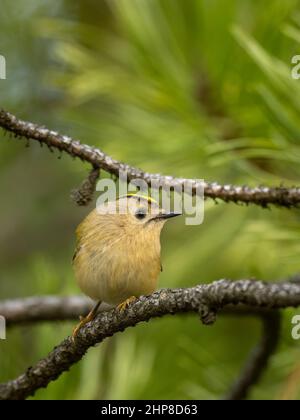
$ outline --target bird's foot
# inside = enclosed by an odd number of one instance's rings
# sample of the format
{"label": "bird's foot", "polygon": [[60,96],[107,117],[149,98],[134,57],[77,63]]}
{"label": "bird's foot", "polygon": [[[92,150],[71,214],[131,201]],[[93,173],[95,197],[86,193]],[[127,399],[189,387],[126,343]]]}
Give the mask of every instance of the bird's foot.
{"label": "bird's foot", "polygon": [[77,325],[73,330],[72,335],[72,341],[75,342],[77,335],[81,328],[85,325],[90,322],[94,319],[96,315],[101,302],[98,302],[96,306],[92,309],[86,317],[84,317],[80,316],[79,319],[80,321]]}
{"label": "bird's foot", "polygon": [[118,305],[117,308],[120,312],[124,311],[129,305],[137,299],[135,296],[132,296],[130,297],[123,302]]}

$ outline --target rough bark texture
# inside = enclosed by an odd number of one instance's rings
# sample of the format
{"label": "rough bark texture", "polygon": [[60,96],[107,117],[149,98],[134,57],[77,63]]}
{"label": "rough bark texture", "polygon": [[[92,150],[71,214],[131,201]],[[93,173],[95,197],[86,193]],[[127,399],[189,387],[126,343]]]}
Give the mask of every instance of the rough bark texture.
{"label": "rough bark texture", "polygon": [[[18,136],[39,141],[42,144],[46,144],[51,150],[56,149],[62,152],[65,152],[74,157],[79,157],[81,160],[89,162],[93,167],[102,169],[115,176],[119,176],[120,171],[126,174],[129,181],[137,178],[145,180],[149,186],[152,180],[165,188],[181,188],[183,185],[191,187],[192,194],[196,193],[199,184],[197,180],[187,179],[148,173],[124,163],[118,161],[107,155],[101,150],[82,143],[69,137],[30,122],[23,121],[11,114],[3,110],[0,110],[0,126],[5,130],[12,133],[17,137]],[[296,187],[291,188],[258,186],[253,188],[246,186],[222,185],[216,182],[211,183],[205,182],[202,185],[204,189],[204,197],[215,199],[219,199],[228,202],[242,203],[249,204],[251,203],[265,207],[269,205],[275,205],[289,208],[292,207],[298,207],[300,203],[300,188]]]}
{"label": "rough bark texture", "polygon": [[[202,284],[195,287],[183,289],[162,289],[147,297],[142,297],[133,303],[123,312],[114,309],[98,314],[95,320],[81,329],[74,344],[69,336],[50,352],[47,356],[16,379],[0,385],[0,399],[23,399],[34,394],[37,389],[45,387],[82,358],[89,348],[120,331],[144,321],[170,314],[189,312],[197,312],[205,324],[212,323],[220,310],[229,305],[246,305],[254,309],[275,309],[300,306],[300,284],[294,282],[267,283],[250,280],[241,280],[233,282],[228,280],[222,280],[209,284]],[[266,328],[267,337],[262,339],[269,345],[263,345],[269,349],[273,348],[278,338],[272,334],[272,340],[268,340],[268,328]],[[250,370],[250,377],[257,377],[257,373],[251,373],[251,369],[246,368],[246,372]],[[252,358],[262,359],[266,357],[261,354]],[[271,350],[264,350],[267,354]],[[243,392],[239,393],[243,396]]]}

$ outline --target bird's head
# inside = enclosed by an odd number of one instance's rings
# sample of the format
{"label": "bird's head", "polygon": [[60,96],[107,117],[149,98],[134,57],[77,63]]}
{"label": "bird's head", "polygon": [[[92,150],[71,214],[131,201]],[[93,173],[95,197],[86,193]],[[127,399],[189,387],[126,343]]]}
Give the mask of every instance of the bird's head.
{"label": "bird's head", "polygon": [[110,214],[115,212],[111,210],[116,210],[115,214],[111,214],[110,221],[113,222],[113,220],[116,224],[125,228],[127,232],[131,231],[135,232],[140,231],[160,231],[167,220],[181,214],[179,213],[171,212],[167,212],[159,207],[159,205],[153,198],[139,194],[127,194],[129,195],[119,197],[115,202],[110,202],[108,203],[98,210],[98,214]]}
{"label": "bird's head", "polygon": [[116,201],[111,201],[101,205],[90,214],[79,226],[77,230],[78,237],[93,237],[93,233],[99,234],[104,239],[113,240],[113,238],[125,236],[129,238],[132,237],[139,237],[143,240],[150,240],[159,235],[164,223],[169,219],[179,215],[181,213],[167,212],[160,208],[158,203],[153,198],[138,194],[127,194],[129,195],[119,197]]}

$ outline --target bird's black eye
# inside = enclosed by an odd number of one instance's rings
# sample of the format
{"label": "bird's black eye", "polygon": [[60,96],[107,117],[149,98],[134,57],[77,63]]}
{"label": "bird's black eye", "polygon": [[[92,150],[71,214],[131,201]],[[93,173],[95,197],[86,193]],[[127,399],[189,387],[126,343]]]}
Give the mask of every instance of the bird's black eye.
{"label": "bird's black eye", "polygon": [[135,217],[139,220],[141,220],[145,218],[146,216],[146,212],[143,210],[139,210],[135,213]]}

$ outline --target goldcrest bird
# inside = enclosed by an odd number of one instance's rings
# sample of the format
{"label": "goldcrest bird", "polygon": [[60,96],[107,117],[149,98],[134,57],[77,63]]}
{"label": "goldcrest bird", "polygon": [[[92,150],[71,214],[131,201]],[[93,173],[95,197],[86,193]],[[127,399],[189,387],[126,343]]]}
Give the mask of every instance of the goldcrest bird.
{"label": "goldcrest bird", "polygon": [[124,310],[131,302],[140,296],[150,294],[156,289],[159,275],[162,269],[160,257],[161,250],[160,239],[160,234],[164,224],[169,218],[180,215],[179,213],[167,212],[160,208],[157,202],[151,198],[137,194],[129,194],[116,200],[102,205],[92,211],[77,228],[77,244],[73,260],[73,265],[78,285],[87,296],[98,302],[91,312],[80,322],[73,332],[73,340],[82,326],[94,318],[101,302],[117,305],[120,310]]}

